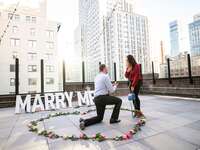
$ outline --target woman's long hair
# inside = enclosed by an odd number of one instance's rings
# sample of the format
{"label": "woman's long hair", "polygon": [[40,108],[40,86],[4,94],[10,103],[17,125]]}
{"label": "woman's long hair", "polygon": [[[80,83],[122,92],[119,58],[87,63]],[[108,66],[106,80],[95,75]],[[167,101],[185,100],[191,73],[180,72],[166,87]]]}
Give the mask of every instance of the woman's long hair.
{"label": "woman's long hair", "polygon": [[135,59],[132,55],[128,55],[127,58],[128,62],[132,67],[133,69],[137,63]]}

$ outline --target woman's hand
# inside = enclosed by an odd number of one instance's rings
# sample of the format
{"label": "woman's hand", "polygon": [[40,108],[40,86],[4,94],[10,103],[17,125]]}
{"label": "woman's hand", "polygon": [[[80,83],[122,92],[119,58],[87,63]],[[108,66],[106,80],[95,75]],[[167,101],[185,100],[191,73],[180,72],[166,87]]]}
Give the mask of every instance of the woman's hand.
{"label": "woman's hand", "polygon": [[131,87],[131,91],[133,92],[134,91],[134,87],[132,85]]}
{"label": "woman's hand", "polygon": [[132,67],[127,67],[127,72],[130,72],[132,69]]}

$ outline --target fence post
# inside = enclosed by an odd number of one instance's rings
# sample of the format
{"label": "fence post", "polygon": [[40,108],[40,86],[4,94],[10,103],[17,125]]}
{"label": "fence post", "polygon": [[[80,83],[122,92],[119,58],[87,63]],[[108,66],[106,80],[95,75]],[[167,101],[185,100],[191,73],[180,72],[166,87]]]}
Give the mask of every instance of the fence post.
{"label": "fence post", "polygon": [[19,60],[17,57],[15,60],[15,94],[18,95],[19,93]]}
{"label": "fence post", "polygon": [[114,80],[116,83],[117,79],[117,73],[116,66],[116,62],[114,62]]}
{"label": "fence post", "polygon": [[41,93],[43,96],[44,92],[44,60],[42,58],[40,63],[41,71]]}
{"label": "fence post", "polygon": [[84,87],[85,81],[85,64],[83,60],[82,62],[82,89]]}
{"label": "fence post", "polygon": [[170,60],[171,59],[167,58],[168,71],[168,78],[169,84],[172,84],[171,76],[170,67]]}
{"label": "fence post", "polygon": [[152,76],[153,84],[157,83],[156,82],[154,72],[154,62],[152,60]]}
{"label": "fence post", "polygon": [[63,93],[65,91],[65,87],[66,77],[65,65],[65,61],[63,59],[63,67],[62,65],[63,73]]}
{"label": "fence post", "polygon": [[190,84],[193,84],[193,81],[191,67],[191,63],[190,54],[187,54],[188,66],[188,73],[190,81]]}

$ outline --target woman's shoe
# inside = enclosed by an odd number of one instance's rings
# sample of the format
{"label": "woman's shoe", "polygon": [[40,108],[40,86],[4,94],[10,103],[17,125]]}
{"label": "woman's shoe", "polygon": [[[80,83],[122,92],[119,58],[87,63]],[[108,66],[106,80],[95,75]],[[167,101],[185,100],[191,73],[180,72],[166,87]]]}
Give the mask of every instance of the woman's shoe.
{"label": "woman's shoe", "polygon": [[141,111],[137,111],[136,113],[136,117],[139,118],[144,117],[144,115]]}

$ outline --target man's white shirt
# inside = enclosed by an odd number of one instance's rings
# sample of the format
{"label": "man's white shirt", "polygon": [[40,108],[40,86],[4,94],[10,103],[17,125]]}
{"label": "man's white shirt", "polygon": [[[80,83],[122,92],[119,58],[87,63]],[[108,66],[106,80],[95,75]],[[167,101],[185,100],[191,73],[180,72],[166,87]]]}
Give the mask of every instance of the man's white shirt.
{"label": "man's white shirt", "polygon": [[111,93],[112,93],[116,90],[116,86],[113,86],[111,82],[110,77],[109,78],[108,74],[103,73],[99,73],[95,78],[95,91],[94,96],[96,97],[100,95],[105,95]]}

